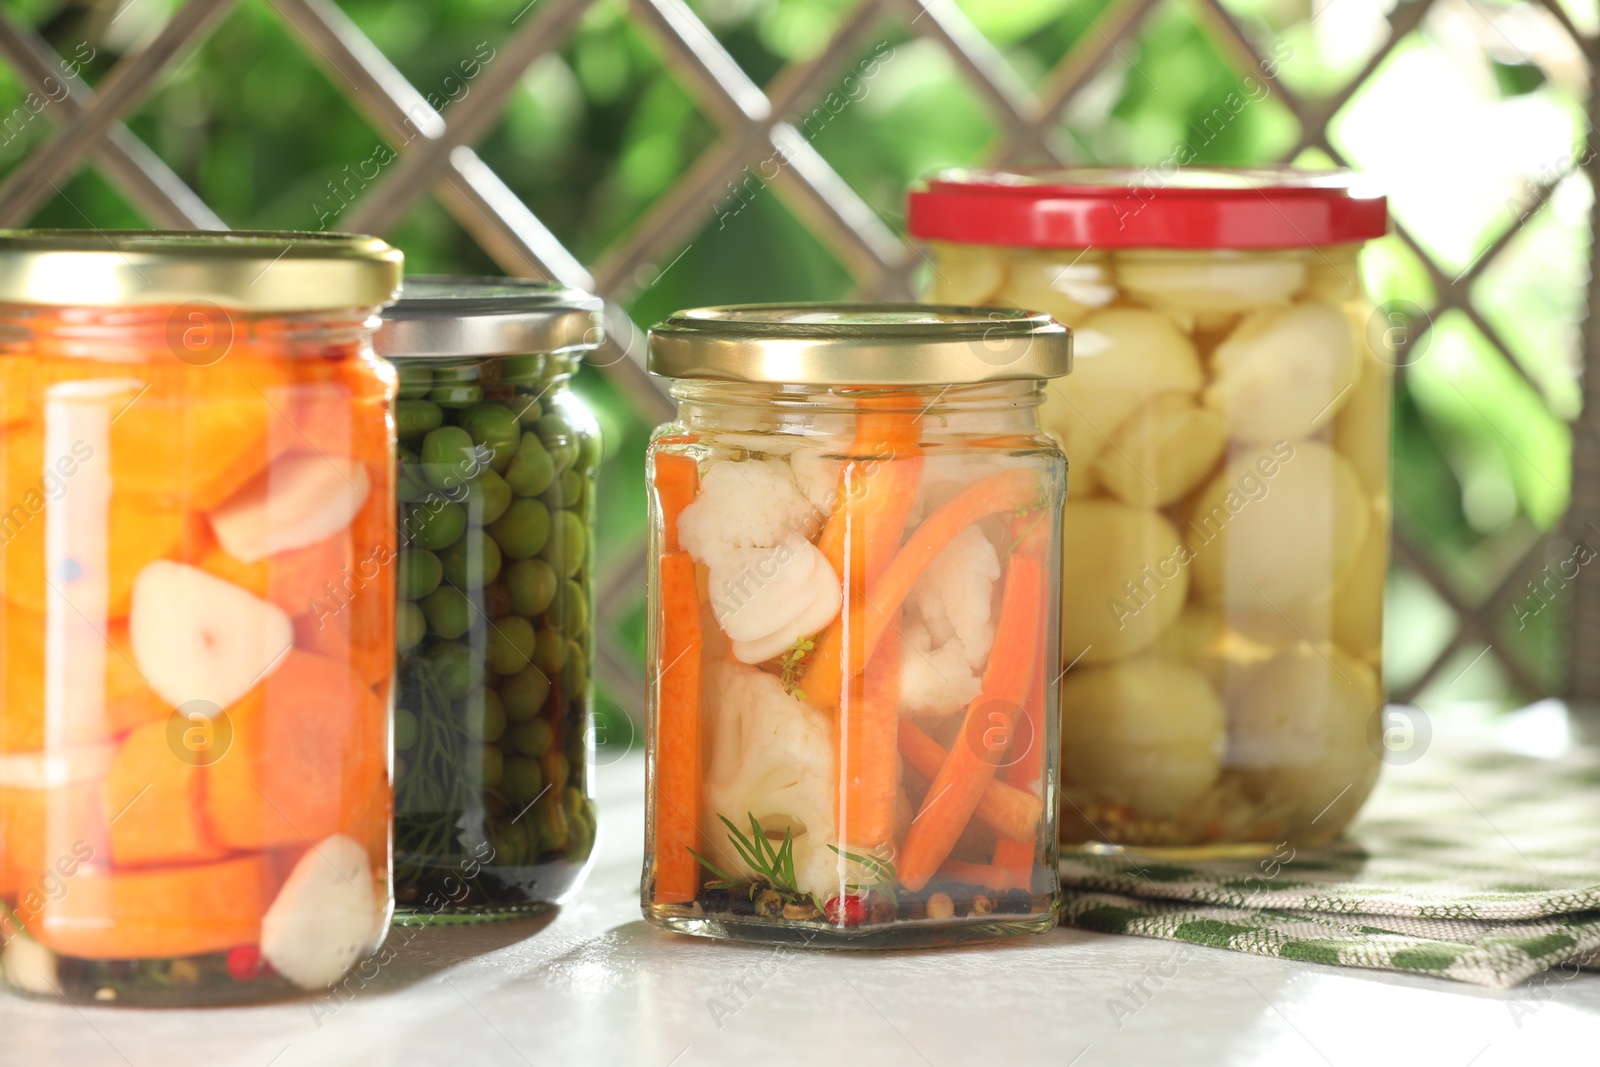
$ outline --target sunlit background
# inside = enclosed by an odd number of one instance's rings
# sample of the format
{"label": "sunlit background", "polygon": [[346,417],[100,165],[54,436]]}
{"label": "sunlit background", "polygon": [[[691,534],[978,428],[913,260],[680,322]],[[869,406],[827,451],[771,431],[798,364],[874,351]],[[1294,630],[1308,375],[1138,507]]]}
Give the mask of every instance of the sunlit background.
{"label": "sunlit background", "polygon": [[[884,271],[813,223],[791,188],[727,185],[733,167],[683,213],[683,233],[607,283],[610,295],[642,326],[681,306],[754,300],[835,298],[916,288],[920,259],[900,248],[905,184],[939,167],[1008,158],[1157,164],[1186,143],[1203,163],[1348,161],[1386,188],[1399,231],[1367,250],[1365,280],[1411,346],[1396,403],[1396,521],[1403,545],[1389,583],[1387,659],[1390,691],[1424,704],[1477,700],[1504,708],[1564,687],[1569,599],[1547,582],[1533,599],[1523,583],[1539,582],[1574,550],[1559,528],[1570,497],[1572,421],[1579,413],[1580,328],[1587,294],[1592,191],[1583,175],[1589,71],[1576,35],[1600,30],[1595,0],[1524,2],[1301,0],[963,0],[952,4],[873,3],[883,13],[837,49],[830,44],[860,6],[855,0],[694,0],[687,6],[752,81],[776,95],[789,69],[831,49],[839,60],[794,119],[832,170],[845,205],[871,206],[860,227],[905,265]],[[577,17],[571,34],[531,63],[476,146],[479,155],[577,259],[603,277],[673,189],[730,135],[696,80],[663,44],[655,15],[678,5],[600,0]],[[128,126],[231,227],[339,229],[355,174],[405,150],[405,137],[368,123],[281,10],[305,5],[244,0],[127,115]],[[343,0],[342,11],[449,120],[502,59],[508,39],[560,0]],[[177,5],[167,0],[4,0],[15,29],[36,31],[61,57],[89,57],[78,76],[85,89],[163,27]],[[643,538],[642,452],[649,426],[608,375],[588,368],[579,381],[607,435],[600,526],[603,556],[618,571]],[[414,270],[500,273],[499,265],[437,201],[423,196],[388,234]],[[77,172],[29,221],[32,225],[134,227],[152,224],[93,165]],[[67,116],[59,104],[28,112],[24,82],[0,64],[0,173],[46,143]],[[642,600],[628,596],[603,624],[642,661]],[[1009,108],[1032,114],[1060,99],[1037,144],[1017,140]],[[1208,122],[1231,93],[1244,102],[1226,123]],[[843,104],[803,124],[831,86]],[[759,143],[736,162],[756,165],[772,151]]]}

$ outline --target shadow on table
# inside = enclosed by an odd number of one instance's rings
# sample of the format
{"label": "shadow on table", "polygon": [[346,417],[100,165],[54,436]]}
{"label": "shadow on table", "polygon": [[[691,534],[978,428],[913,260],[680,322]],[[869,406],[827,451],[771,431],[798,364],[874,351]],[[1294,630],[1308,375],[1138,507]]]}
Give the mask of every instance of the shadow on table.
{"label": "shadow on table", "polygon": [[359,997],[388,992],[416,983],[453,966],[531,938],[547,927],[559,915],[559,908],[543,914],[522,919],[470,924],[442,924],[422,926],[393,926],[377,955],[353,973],[347,984]]}

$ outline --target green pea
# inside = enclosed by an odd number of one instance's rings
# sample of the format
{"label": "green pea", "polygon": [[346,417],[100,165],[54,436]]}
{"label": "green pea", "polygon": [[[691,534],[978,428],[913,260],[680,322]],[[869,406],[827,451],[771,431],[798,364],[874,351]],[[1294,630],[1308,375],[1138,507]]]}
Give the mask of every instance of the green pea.
{"label": "green pea", "polygon": [[546,548],[551,530],[551,514],[542,502],[528,498],[520,498],[512,501],[502,516],[489,528],[505,556],[515,560],[529,559]]}
{"label": "green pea", "polygon": [[532,803],[544,788],[543,770],[537,760],[522,756],[517,756],[506,759],[503,787],[505,793],[512,805],[520,807]]}
{"label": "green pea", "polygon": [[519,496],[536,496],[545,492],[553,482],[557,472],[553,459],[536,433],[528,432],[523,434],[515,454],[503,474],[513,493]]}
{"label": "green pea", "polygon": [[501,475],[492,470],[486,470],[469,486],[467,506],[477,524],[489,525],[501,517],[513,499],[512,491]]}
{"label": "green pea", "polygon": [[586,857],[593,846],[596,824],[592,800],[576,787],[569,785],[563,793],[571,837],[569,845],[569,855],[575,858]]}
{"label": "green pea", "polygon": [[553,620],[569,633],[581,632],[587,628],[589,612],[588,597],[583,587],[571,579],[561,581],[558,592],[549,610]]}
{"label": "green pea", "polygon": [[543,409],[538,396],[529,396],[517,395],[506,402],[522,426],[527,427],[537,423],[538,419],[543,416]]}
{"label": "green pea", "polygon": [[552,514],[550,534],[540,553],[541,558],[551,565],[560,576],[569,578],[576,574],[583,562],[587,545],[587,531],[581,518],[573,511],[561,510]]}
{"label": "green pea", "polygon": [[433,365],[434,382],[442,384],[470,384],[479,382],[483,379],[482,366],[476,362],[448,365]]}
{"label": "green pea", "polygon": [[557,629],[548,628],[539,630],[536,636],[533,663],[548,676],[552,677],[560,673],[565,664],[568,651],[568,642],[564,635]]}
{"label": "green pea", "polygon": [[511,609],[518,614],[531,618],[539,615],[549,608],[555,595],[559,581],[553,568],[542,559],[516,560],[505,568],[504,580],[511,597]]}
{"label": "green pea", "polygon": [[575,437],[565,419],[555,414],[546,414],[539,419],[536,425],[537,434],[552,458],[556,473],[563,473],[571,466],[578,454],[578,445]]}
{"label": "green pea", "polygon": [[535,802],[532,817],[537,833],[540,853],[557,851],[566,847],[569,832],[559,791],[547,791],[541,799]]}
{"label": "green pea", "polygon": [[495,867],[514,867],[523,865],[528,857],[528,837],[522,825],[496,822],[489,827],[490,844],[493,850],[492,862]]}
{"label": "green pea", "polygon": [[486,657],[490,666],[502,674],[510,675],[521,671],[530,665],[535,646],[535,634],[532,624],[525,618],[515,615],[507,615],[493,620],[489,628],[486,649]]}
{"label": "green pea", "polygon": [[601,454],[603,441],[598,431],[584,434],[579,437],[579,452],[574,465],[576,469],[586,473],[591,472],[596,468]]}
{"label": "green pea", "polygon": [[550,724],[542,718],[535,718],[529,721],[518,723],[511,729],[511,740],[516,750],[526,756],[537,759],[542,757],[550,750],[554,740],[554,731]]}
{"label": "green pea", "polygon": [[[513,722],[524,723],[535,718],[542,709],[549,695],[551,684],[547,675],[535,666],[528,666],[500,682],[498,691],[508,717]],[[542,749],[538,752],[527,752],[531,755],[542,754]]]}
{"label": "green pea", "polygon": [[569,779],[569,764],[565,755],[559,751],[551,750],[541,757],[540,762],[546,779],[551,785],[552,793],[559,794],[567,786]]}
{"label": "green pea", "polygon": [[492,689],[483,689],[473,694],[462,704],[462,718],[468,735],[477,740],[489,743],[498,741],[505,732],[507,721],[505,712],[498,694]]}
{"label": "green pea", "polygon": [[483,394],[482,386],[471,384],[446,384],[434,386],[427,395],[428,399],[444,408],[457,409],[470,407],[480,402]]}
{"label": "green pea", "polygon": [[471,530],[438,554],[444,580],[464,591],[478,590],[497,577],[502,563],[501,551],[495,541],[482,530]]}
{"label": "green pea", "polygon": [[424,612],[417,604],[410,601],[402,601],[398,604],[396,619],[396,651],[406,652],[421,642],[426,635],[428,626]]}
{"label": "green pea", "polygon": [[442,568],[438,555],[426,549],[404,549],[400,552],[397,573],[397,593],[404,600],[417,600],[429,594],[440,584]]}
{"label": "green pea", "polygon": [[550,488],[541,498],[552,508],[568,508],[575,507],[581,503],[583,497],[584,483],[583,477],[577,471],[569,469],[555,479]]}
{"label": "green pea", "polygon": [[502,781],[504,766],[504,757],[501,751],[497,746],[491,744],[481,745],[482,776],[483,786],[490,788],[498,786]]}
{"label": "green pea", "polygon": [[418,458],[413,454],[403,451],[399,455],[398,471],[396,481],[396,496],[399,501],[408,503],[424,500],[434,491],[421,476]]}
{"label": "green pea", "polygon": [[423,440],[420,452],[424,477],[433,485],[442,489],[454,489],[473,477],[479,466],[475,445],[467,431],[459,426],[442,426],[428,432]]}
{"label": "green pea", "polygon": [[491,467],[496,471],[505,471],[520,443],[521,433],[517,418],[507,406],[497,403],[484,403],[471,408],[462,416],[460,423],[468,432],[475,443],[488,448],[492,451]]}
{"label": "green pea", "polygon": [[396,364],[398,383],[398,398],[404,400],[416,399],[425,396],[433,385],[433,372],[429,366],[418,364]]}
{"label": "green pea", "polygon": [[416,715],[408,709],[402,708],[396,708],[394,712],[393,727],[394,747],[398,750],[408,750],[414,746],[418,738],[418,720]]}
{"label": "green pea", "polygon": [[562,669],[563,693],[570,695],[581,694],[587,691],[589,680],[587,658],[581,645],[575,641],[569,641],[565,663]]}
{"label": "green pea", "polygon": [[452,641],[442,641],[431,646],[422,656],[436,674],[440,689],[449,699],[458,699],[482,685],[483,677],[481,660],[468,646]]}
{"label": "green pea", "polygon": [[407,437],[433,430],[441,426],[443,421],[443,412],[437,403],[423,399],[401,399],[396,402],[395,411],[396,432],[398,436]]}
{"label": "green pea", "polygon": [[544,377],[546,369],[546,356],[542,353],[533,353],[503,358],[499,362],[501,381],[516,384],[527,384],[539,381]]}
{"label": "green pea", "polygon": [[430,499],[410,507],[405,528],[410,532],[412,545],[418,548],[436,551],[446,548],[460,538],[467,525],[466,511],[458,504],[447,500]]}
{"label": "green pea", "polygon": [[448,640],[453,640],[463,635],[470,629],[472,618],[471,606],[465,594],[459,589],[450,585],[442,585],[421,601],[421,607],[429,628],[434,633]]}

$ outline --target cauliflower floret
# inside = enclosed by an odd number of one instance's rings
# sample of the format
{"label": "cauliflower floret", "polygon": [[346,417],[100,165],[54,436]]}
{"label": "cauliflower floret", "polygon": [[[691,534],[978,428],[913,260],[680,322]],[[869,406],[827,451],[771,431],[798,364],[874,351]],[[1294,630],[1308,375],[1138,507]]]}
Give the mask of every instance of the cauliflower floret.
{"label": "cauliflower floret", "polygon": [[854,877],[828,845],[838,843],[834,812],[836,773],[832,729],[828,716],[786,693],[780,680],[770,673],[732,663],[712,663],[707,672],[706,726],[710,737],[704,791],[706,817],[703,827],[712,862],[733,874],[752,875],[729,843],[718,815],[725,816],[747,834],[752,814],[774,840],[780,840],[786,828],[792,835],[797,889],[823,901],[841,892],[841,883]]}
{"label": "cauliflower floret", "polygon": [[793,475],[798,485],[813,506],[825,517],[831,514],[838,495],[838,479],[844,462],[828,449],[820,447],[805,447],[796,450],[790,457]]}
{"label": "cauliflower floret", "polygon": [[788,464],[778,459],[715,462],[702,478],[697,498],[679,515],[679,541],[696,562],[711,564],[732,548],[772,548],[792,533],[809,534],[815,524],[814,508],[797,487]]}
{"label": "cauliflower floret", "polygon": [[944,717],[960,711],[979,695],[982,680],[971,665],[971,654],[958,637],[952,637],[936,649],[925,625],[918,619],[909,619],[902,627],[902,642],[899,712],[905,718]]}
{"label": "cauliflower floret", "polygon": [[958,638],[970,653],[968,664],[974,668],[980,667],[993,641],[994,627],[991,618],[994,587],[1001,571],[998,553],[978,525],[969,525],[959,533],[931,563],[911,591],[910,597],[935,644],[942,646],[953,637]]}

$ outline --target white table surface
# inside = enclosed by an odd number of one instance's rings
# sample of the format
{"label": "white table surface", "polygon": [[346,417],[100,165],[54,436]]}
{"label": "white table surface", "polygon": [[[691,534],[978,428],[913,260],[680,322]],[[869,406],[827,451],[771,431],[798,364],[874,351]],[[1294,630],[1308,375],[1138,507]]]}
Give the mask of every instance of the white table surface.
{"label": "white table surface", "polygon": [[[180,1011],[76,1007],[0,996],[0,1067],[123,1067],[361,1065],[561,1065],[874,1067],[944,1065],[1262,1064],[1274,1067],[1364,1067],[1389,1063],[1449,1067],[1600,1063],[1600,973],[1497,992],[1448,981],[1253,957],[1221,950],[1063,929],[1010,943],[917,953],[834,953],[750,947],[667,934],[645,926],[637,908],[642,826],[642,760],[635,754],[599,770],[602,843],[586,888],[553,918],[492,926],[391,932],[398,958],[348,1004],[325,1000],[243,1009]],[[1148,993],[1136,1014],[1119,1019],[1107,1004],[1141,978]],[[1149,975],[1171,972],[1180,951],[1191,956],[1165,981]]]}

